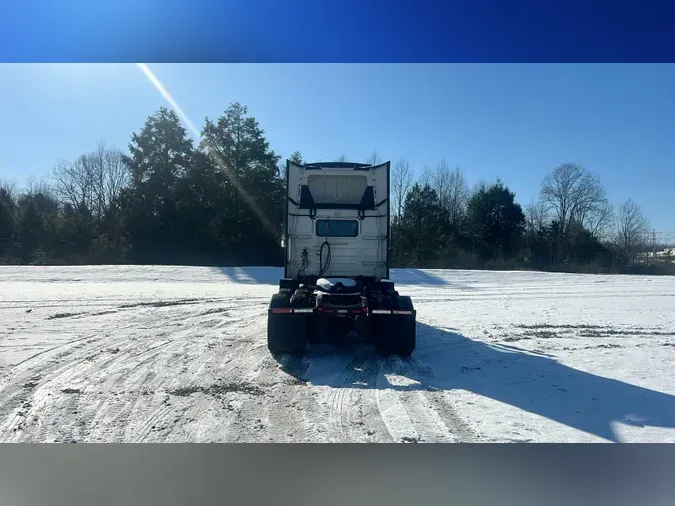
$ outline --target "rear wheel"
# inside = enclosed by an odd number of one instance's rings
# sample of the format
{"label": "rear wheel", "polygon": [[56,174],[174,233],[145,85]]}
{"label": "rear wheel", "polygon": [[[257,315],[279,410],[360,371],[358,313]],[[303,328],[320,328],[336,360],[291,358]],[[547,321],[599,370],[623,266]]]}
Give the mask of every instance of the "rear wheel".
{"label": "rear wheel", "polygon": [[274,294],[270,302],[267,331],[268,349],[272,354],[293,353],[291,354],[302,353],[306,349],[308,338],[308,318],[306,314],[282,313],[273,313],[274,309],[290,309],[290,299],[282,294]]}
{"label": "rear wheel", "polygon": [[413,314],[401,314],[373,315],[375,319],[372,340],[377,352],[384,355],[388,355],[392,354],[404,357],[410,356],[416,347],[416,321],[414,307],[411,298],[407,296],[398,296],[396,302],[396,306],[393,310],[405,311],[409,311]]}

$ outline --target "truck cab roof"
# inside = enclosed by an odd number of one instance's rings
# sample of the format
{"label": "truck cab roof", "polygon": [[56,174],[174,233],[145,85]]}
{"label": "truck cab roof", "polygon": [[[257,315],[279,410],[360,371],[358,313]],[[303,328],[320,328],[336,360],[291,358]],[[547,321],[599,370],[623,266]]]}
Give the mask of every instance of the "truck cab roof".
{"label": "truck cab roof", "polygon": [[307,170],[337,169],[368,170],[374,166],[370,164],[350,162],[312,162],[303,164],[302,167]]}

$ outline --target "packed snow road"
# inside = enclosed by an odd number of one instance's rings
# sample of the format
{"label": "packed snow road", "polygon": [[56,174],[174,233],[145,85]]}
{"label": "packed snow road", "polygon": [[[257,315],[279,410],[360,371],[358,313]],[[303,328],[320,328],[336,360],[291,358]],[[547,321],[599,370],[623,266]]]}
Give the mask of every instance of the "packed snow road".
{"label": "packed snow road", "polygon": [[395,270],[392,275],[401,293],[411,295],[418,311],[418,348],[410,359],[378,358],[367,345],[355,341],[339,348],[311,348],[306,356],[273,358],[266,349],[266,307],[281,273],[277,268],[122,267],[0,267],[0,442],[227,442],[231,441],[356,442],[510,442],[675,441],[675,278],[664,277],[592,276],[538,273]]}

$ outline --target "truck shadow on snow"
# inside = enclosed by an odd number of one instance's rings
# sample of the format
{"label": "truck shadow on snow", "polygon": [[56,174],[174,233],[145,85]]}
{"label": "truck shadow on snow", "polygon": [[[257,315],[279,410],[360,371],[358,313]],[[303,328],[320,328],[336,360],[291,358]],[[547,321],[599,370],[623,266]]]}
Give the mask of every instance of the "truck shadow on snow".
{"label": "truck shadow on snow", "polygon": [[[229,282],[243,284],[255,284],[278,285],[280,279],[283,278],[283,268],[277,267],[264,266],[254,267],[217,267],[218,271],[229,279]],[[447,279],[436,274],[432,271],[416,269],[391,268],[391,277],[394,282],[401,285],[440,286],[450,286],[451,284]],[[456,287],[463,289],[471,289],[467,286],[462,285]]]}
{"label": "truck shadow on snow", "polygon": [[432,271],[412,268],[392,268],[390,272],[390,277],[396,284],[403,285],[415,285],[438,286],[447,286],[450,284],[446,278],[436,275]]}
{"label": "truck shadow on snow", "polygon": [[254,267],[217,267],[218,271],[229,279],[229,282],[241,284],[255,284],[278,285],[280,279],[283,278],[283,268],[266,266]]}
{"label": "truck shadow on snow", "polygon": [[360,341],[351,342],[339,348],[312,346],[304,357],[276,357],[282,369],[302,382],[339,388],[388,389],[402,391],[446,391],[460,389],[495,400],[614,442],[620,441],[613,427],[615,423],[641,427],[675,428],[675,396],[574,369],[558,362],[549,355],[529,352],[516,347],[490,344],[473,340],[455,332],[417,322],[418,348],[409,359],[377,356],[370,346]]}

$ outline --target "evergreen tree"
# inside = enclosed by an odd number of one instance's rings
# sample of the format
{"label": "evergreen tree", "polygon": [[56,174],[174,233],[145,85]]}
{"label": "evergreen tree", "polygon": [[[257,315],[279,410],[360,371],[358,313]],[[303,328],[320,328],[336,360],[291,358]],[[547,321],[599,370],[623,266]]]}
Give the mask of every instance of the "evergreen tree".
{"label": "evergreen tree", "polygon": [[148,118],[144,126],[139,133],[134,133],[129,147],[130,156],[124,158],[131,175],[131,187],[124,197],[126,226],[132,245],[132,258],[141,262],[154,262],[177,261],[175,250],[180,241],[175,232],[175,225],[179,219],[176,207],[176,192],[180,179],[185,177],[189,170],[193,155],[193,142],[189,138],[176,113],[161,107],[158,112]]}
{"label": "evergreen tree", "polygon": [[228,203],[227,214],[221,213],[216,217],[215,228],[220,238],[238,246],[231,259],[236,262],[253,261],[257,263],[278,262],[280,253],[278,239],[283,216],[284,184],[280,176],[278,165],[280,158],[270,147],[269,143],[255,118],[247,116],[247,108],[239,103],[232,103],[216,122],[207,119],[202,134],[201,149],[208,155],[214,167],[222,171],[224,178],[224,197]]}
{"label": "evergreen tree", "polygon": [[468,229],[475,244],[475,248],[482,258],[487,260],[511,258],[522,246],[521,240],[525,222],[525,216],[521,207],[515,200],[515,195],[501,181],[486,187],[481,187],[469,198],[467,215]]}

